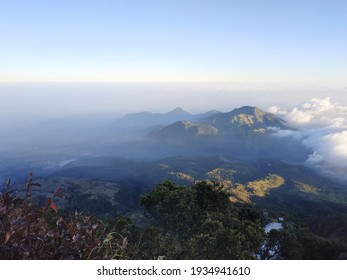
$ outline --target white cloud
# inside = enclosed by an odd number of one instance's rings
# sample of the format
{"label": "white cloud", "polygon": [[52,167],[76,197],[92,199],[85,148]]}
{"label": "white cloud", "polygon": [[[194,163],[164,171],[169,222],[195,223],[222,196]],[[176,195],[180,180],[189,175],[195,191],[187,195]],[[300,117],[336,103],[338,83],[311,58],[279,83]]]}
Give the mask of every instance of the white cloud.
{"label": "white cloud", "polygon": [[314,97],[312,100],[294,108],[289,111],[273,106],[269,110],[285,119],[289,124],[298,129],[296,131],[278,130],[274,132],[274,136],[279,137],[290,137],[294,140],[300,142],[313,152],[307,159],[307,164],[320,170],[323,174],[335,177],[342,181],[347,181],[347,106],[343,106],[336,103],[332,103],[330,98],[319,99]]}
{"label": "white cloud", "polygon": [[272,106],[268,109],[268,113],[269,112],[273,114],[280,115],[286,115],[288,112],[284,110],[283,110],[278,106]]}

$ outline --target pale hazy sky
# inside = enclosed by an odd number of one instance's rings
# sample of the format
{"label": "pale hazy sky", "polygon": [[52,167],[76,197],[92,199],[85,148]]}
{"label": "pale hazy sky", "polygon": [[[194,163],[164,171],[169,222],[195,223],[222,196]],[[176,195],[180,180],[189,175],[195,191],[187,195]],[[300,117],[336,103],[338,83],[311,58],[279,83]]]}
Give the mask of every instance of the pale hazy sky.
{"label": "pale hazy sky", "polygon": [[93,81],[110,82],[179,82],[274,83],[324,85],[345,84],[347,68],[347,0],[162,0],[29,0],[0,0],[0,82],[89,82]]}
{"label": "pale hazy sky", "polygon": [[320,98],[331,97],[332,103],[347,104],[347,87],[305,87],[257,85],[239,84],[197,84],[157,83],[153,84],[145,83],[52,83],[43,84],[24,83],[20,84],[0,84],[0,121],[7,122],[9,118],[35,116],[42,118],[82,115],[110,114],[120,116],[129,113],[147,111],[163,113],[172,110],[176,107],[180,107],[192,113],[201,113],[213,109],[224,111],[229,111],[237,107],[246,105],[257,106],[265,110],[274,105],[289,109],[292,107],[308,101],[313,98]]}

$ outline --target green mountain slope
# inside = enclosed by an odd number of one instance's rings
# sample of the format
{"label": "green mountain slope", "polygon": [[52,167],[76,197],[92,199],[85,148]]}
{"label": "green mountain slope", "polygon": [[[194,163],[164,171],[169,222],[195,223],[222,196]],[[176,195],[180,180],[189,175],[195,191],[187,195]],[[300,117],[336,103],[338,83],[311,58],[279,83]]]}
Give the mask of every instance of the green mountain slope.
{"label": "green mountain slope", "polygon": [[184,139],[188,140],[195,139],[208,136],[218,136],[218,129],[210,125],[204,124],[195,124],[188,121],[178,121],[165,127],[155,131],[152,134],[153,137],[161,139],[172,140],[180,139],[184,140]]}
{"label": "green mountain slope", "polygon": [[265,130],[269,127],[278,127],[282,128],[287,127],[285,121],[270,113],[263,111],[257,107],[245,106],[240,108],[235,109],[227,113],[221,113],[213,115],[206,119],[207,122],[212,125],[223,131],[227,131],[233,128],[240,128],[244,129],[248,131]]}

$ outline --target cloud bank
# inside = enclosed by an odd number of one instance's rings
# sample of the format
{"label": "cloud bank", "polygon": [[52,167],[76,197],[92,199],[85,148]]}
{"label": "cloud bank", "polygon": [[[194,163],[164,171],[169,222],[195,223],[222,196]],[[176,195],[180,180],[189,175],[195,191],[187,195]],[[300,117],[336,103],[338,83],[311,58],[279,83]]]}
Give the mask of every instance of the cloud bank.
{"label": "cloud bank", "polygon": [[306,147],[312,151],[306,161],[308,165],[317,169],[323,174],[347,184],[347,106],[341,105],[337,103],[333,103],[329,97],[324,99],[315,98],[299,106],[293,108],[289,111],[275,106],[270,107],[269,111],[277,115],[286,120],[289,124],[297,129],[296,131],[288,130],[276,130],[273,136],[284,138],[291,138],[292,141],[299,141]]}

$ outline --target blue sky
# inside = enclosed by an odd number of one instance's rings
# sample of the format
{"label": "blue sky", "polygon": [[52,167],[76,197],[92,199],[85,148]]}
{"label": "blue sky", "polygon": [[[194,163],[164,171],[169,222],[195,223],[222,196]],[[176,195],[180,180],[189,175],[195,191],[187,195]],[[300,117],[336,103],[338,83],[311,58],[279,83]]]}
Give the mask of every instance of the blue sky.
{"label": "blue sky", "polygon": [[162,1],[106,0],[66,0],[36,1],[0,0],[0,82],[202,82],[245,83],[332,85],[345,84],[347,69],[347,1],[328,0],[289,0],[278,1],[266,0],[188,0]]}

